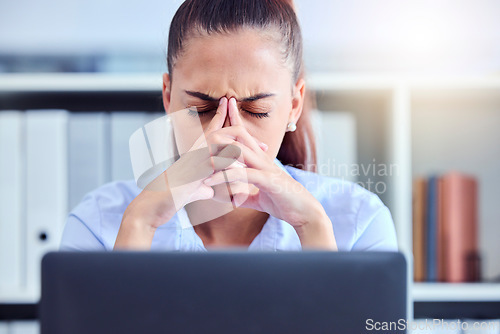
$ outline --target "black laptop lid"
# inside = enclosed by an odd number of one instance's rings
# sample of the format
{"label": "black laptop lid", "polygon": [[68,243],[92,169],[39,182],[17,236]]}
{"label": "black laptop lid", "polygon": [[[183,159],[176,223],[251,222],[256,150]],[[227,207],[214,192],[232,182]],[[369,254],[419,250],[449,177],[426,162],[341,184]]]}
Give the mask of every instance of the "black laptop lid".
{"label": "black laptop lid", "polygon": [[[192,253],[146,252],[60,252],[47,254],[42,260],[42,296],[40,310],[42,334],[81,333],[258,333],[371,333],[367,326],[376,322],[387,323],[401,321],[406,318],[406,262],[403,254],[392,252],[318,252],[314,251],[292,252],[213,251]],[[383,333],[403,333],[403,330],[388,330]]]}

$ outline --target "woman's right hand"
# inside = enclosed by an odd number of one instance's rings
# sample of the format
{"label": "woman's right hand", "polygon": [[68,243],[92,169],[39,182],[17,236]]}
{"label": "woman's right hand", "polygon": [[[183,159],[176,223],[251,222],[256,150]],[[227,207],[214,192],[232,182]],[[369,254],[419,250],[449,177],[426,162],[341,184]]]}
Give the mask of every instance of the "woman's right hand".
{"label": "woman's right hand", "polygon": [[145,249],[150,248],[154,233],[158,227],[169,221],[174,215],[179,210],[186,204],[199,199],[211,198],[213,191],[211,187],[204,185],[203,180],[214,172],[208,147],[202,147],[206,135],[223,127],[227,112],[227,99],[223,98],[215,114],[206,130],[194,144],[192,148],[164,172],[144,188],[142,192],[130,202],[124,213],[115,244],[113,249],[124,248],[136,248]]}
{"label": "woman's right hand", "polygon": [[[114,248],[133,248],[146,249],[150,248],[154,233],[158,227],[166,223],[185,205],[198,200],[209,199],[214,196],[214,189],[210,186],[206,185],[202,182],[215,172],[241,164],[237,161],[241,154],[240,148],[230,143],[238,140],[217,133],[222,129],[227,116],[228,102],[227,98],[223,97],[214,116],[204,132],[195,142],[189,151],[183,154],[177,161],[158,177],[145,187],[143,191],[130,203],[124,213]],[[263,150],[267,149],[266,144],[259,143]]]}

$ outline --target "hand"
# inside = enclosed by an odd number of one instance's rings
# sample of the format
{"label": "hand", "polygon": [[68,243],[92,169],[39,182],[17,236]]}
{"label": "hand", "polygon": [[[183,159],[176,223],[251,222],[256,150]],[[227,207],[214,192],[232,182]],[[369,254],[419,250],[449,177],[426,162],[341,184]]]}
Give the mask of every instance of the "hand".
{"label": "hand", "polygon": [[309,206],[319,204],[315,198],[298,182],[293,179],[274,163],[273,159],[266,154],[259,146],[243,125],[242,119],[238,112],[235,100],[231,99],[229,103],[229,114],[231,126],[221,129],[210,136],[211,142],[230,144],[240,148],[242,153],[240,158],[247,168],[229,169],[218,172],[205,180],[203,184],[212,186],[224,183],[232,184],[242,182],[256,186],[258,190],[254,195],[247,192],[233,192],[233,201],[236,206],[242,206],[265,212],[288,222],[293,226],[301,226],[307,217],[306,210]]}
{"label": "hand", "polygon": [[275,164],[273,159],[263,152],[255,140],[246,130],[238,112],[235,99],[230,99],[228,110],[231,126],[217,131],[220,135],[224,134],[231,139],[230,143],[240,148],[242,153],[243,163],[248,167],[228,169],[216,173],[203,182],[207,185],[212,186],[225,183],[246,183],[254,186],[258,190],[253,193],[251,187],[240,187],[240,192],[233,191],[232,202],[237,207],[245,207],[268,213],[273,216],[289,223],[295,228],[300,237],[308,238],[307,242],[300,242],[318,246],[336,249],[335,239],[333,235],[333,227],[322,206],[302,185],[291,177]]}
{"label": "hand", "polygon": [[[225,145],[216,147],[207,146],[205,137],[212,132],[222,127],[227,114],[227,99],[222,99],[217,111],[210,123],[188,151],[181,155],[177,161],[144,188],[142,192],[130,203],[134,207],[147,198],[137,215],[149,217],[148,221],[156,228],[170,219],[172,215],[187,204],[197,200],[211,198],[214,194],[212,187],[206,185],[201,181],[216,171],[224,169],[238,158],[241,152],[238,147]],[[179,117],[192,117],[182,115]]]}
{"label": "hand", "polygon": [[227,115],[227,99],[223,98],[215,115],[205,131],[198,139],[187,153],[182,155],[174,164],[149,184],[143,190],[129,205],[124,213],[117,239],[115,243],[115,248],[147,248],[151,246],[152,239],[157,228],[170,220],[176,212],[188,203],[198,200],[211,198],[215,195],[213,188],[203,183],[203,179],[217,171],[222,170],[235,162],[241,153],[238,147],[231,145],[205,144],[205,137],[217,130],[222,128]]}

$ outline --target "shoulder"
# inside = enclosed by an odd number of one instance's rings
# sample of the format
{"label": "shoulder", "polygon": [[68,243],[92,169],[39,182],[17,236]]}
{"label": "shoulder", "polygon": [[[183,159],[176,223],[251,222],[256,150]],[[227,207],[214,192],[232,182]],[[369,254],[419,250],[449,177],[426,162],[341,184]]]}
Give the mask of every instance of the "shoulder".
{"label": "shoulder", "polygon": [[142,191],[138,188],[133,180],[128,181],[117,181],[106,184],[90,192],[82,199],[81,203],[72,210],[71,214],[82,216],[94,210],[99,210],[99,212],[114,213],[123,213],[132,200]]}
{"label": "shoulder", "polygon": [[304,186],[322,205],[333,224],[339,250],[397,250],[397,245],[394,224],[389,209],[376,194],[351,181],[320,175],[316,173],[302,170],[289,166],[284,166],[287,171],[293,178]]}
{"label": "shoulder", "polygon": [[112,249],[120,226],[124,211],[130,203],[141,191],[135,184],[134,180],[128,181],[117,181],[106,184],[94,190],[86,195],[82,200],[70,213],[66,223],[61,242],[61,249],[72,249],[87,248],[88,245],[82,246],[78,246],[84,242],[89,242],[89,239],[93,239],[94,248]]}

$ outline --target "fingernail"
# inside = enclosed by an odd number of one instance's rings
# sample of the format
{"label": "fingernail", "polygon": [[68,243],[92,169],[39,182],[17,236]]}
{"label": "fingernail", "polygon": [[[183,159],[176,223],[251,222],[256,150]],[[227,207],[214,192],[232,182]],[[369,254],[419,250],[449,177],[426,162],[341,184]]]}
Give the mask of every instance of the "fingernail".
{"label": "fingernail", "polygon": [[234,167],[241,168],[245,168],[247,167],[246,164],[239,162],[241,161],[236,160],[232,165],[234,165]]}
{"label": "fingernail", "polygon": [[222,105],[224,101],[225,98],[226,100],[226,97],[222,97],[219,102],[219,105]]}
{"label": "fingernail", "polygon": [[268,149],[268,145],[262,142],[261,141],[260,146],[263,150],[265,153]]}

